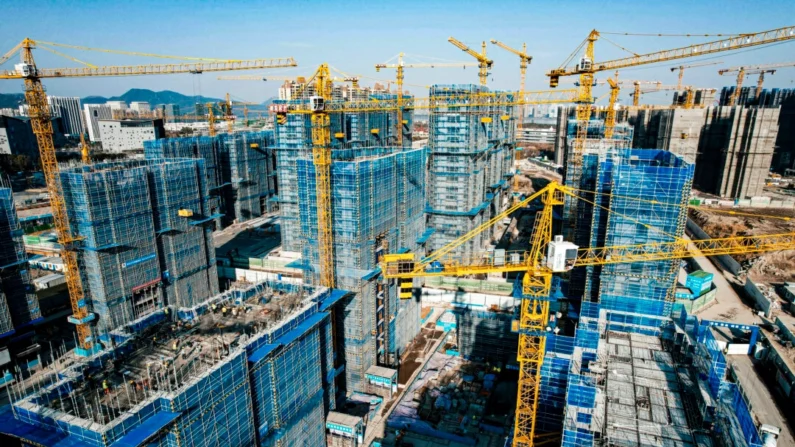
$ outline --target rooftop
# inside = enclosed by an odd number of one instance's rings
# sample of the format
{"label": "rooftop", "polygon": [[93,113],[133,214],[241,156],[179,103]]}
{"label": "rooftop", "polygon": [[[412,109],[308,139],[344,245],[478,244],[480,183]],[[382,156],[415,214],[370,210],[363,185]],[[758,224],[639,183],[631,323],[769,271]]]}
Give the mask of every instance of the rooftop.
{"label": "rooftop", "polygon": [[598,399],[593,414],[594,419],[603,418],[601,429],[603,436],[615,445],[691,445],[708,446],[712,445],[710,437],[697,431],[697,427],[691,427],[686,410],[688,403],[682,389],[698,389],[698,385],[688,369],[675,363],[671,354],[665,351],[660,338],[641,334],[608,331],[604,339],[600,340],[598,365],[591,364],[590,370],[604,373],[604,399]]}
{"label": "rooftop", "polygon": [[[161,310],[133,322],[119,330],[101,337],[104,350],[90,358],[79,360],[66,371],[48,371],[58,377],[68,377],[62,381],[55,380],[21,404],[38,404],[61,413],[61,417],[76,416],[90,423],[107,424],[136,407],[164,393],[178,393],[231,356],[236,355],[252,340],[279,327],[289,319],[310,307],[316,294],[312,289],[278,283],[261,282],[257,284],[236,284],[228,291],[211,298],[194,308],[173,310]],[[61,396],[56,390],[65,386],[75,391]]]}

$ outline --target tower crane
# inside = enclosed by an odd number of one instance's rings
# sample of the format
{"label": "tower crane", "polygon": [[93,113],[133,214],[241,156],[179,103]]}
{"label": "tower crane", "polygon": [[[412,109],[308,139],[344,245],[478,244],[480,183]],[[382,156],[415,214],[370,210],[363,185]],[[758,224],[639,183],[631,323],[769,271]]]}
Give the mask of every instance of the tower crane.
{"label": "tower crane", "polygon": [[764,77],[765,73],[773,74],[779,68],[795,67],[795,62],[788,62],[786,63],[781,63],[760,65],[744,66],[738,66],[720,70],[717,72],[721,75],[737,72],[737,78],[735,90],[729,99],[729,106],[735,105],[740,93],[744,79],[747,74],[759,74],[759,76],[755,98],[758,98],[764,82]]}
{"label": "tower crane", "polygon": [[683,77],[685,69],[706,66],[722,64],[722,61],[717,61],[715,62],[710,62],[698,63],[687,65],[681,65],[677,67],[673,67],[670,69],[672,73],[677,70],[679,71],[678,76],[678,81],[677,85],[676,90],[682,90],[683,86],[682,87]]}
{"label": "tower crane", "polygon": [[[754,33],[744,34],[709,42],[644,54],[636,54],[628,57],[601,62],[595,61],[594,46],[600,35],[599,31],[593,29],[583,42],[564,62],[561,66],[547,72],[551,87],[557,87],[561,77],[579,76],[579,87],[576,110],[577,125],[575,138],[572,144],[568,164],[569,180],[574,184],[579,182],[582,166],[581,157],[584,150],[593,101],[593,87],[595,73],[616,70],[643,65],[693,57],[787,41],[795,39],[795,25],[781,28]],[[569,216],[569,227],[575,226],[577,217],[575,212]],[[571,64],[581,47],[584,51],[578,62]]]}
{"label": "tower crane", "polygon": [[[333,232],[331,216],[331,203],[330,178],[331,152],[330,113],[382,112],[395,111],[399,112],[405,109],[415,109],[462,108],[497,106],[520,106],[526,104],[542,104],[569,103],[574,101],[577,89],[565,89],[556,91],[506,92],[454,95],[422,98],[414,97],[403,100],[400,95],[393,99],[349,101],[333,101],[331,95],[328,64],[322,64],[308,82],[313,82],[316,88],[315,95],[309,97],[309,103],[299,102],[272,105],[270,110],[278,116],[284,116],[288,114],[307,114],[311,116],[312,128],[313,161],[316,172],[316,179],[318,218],[318,239],[320,266],[320,283],[327,287],[333,287],[335,283],[335,275],[333,259]],[[398,64],[398,68],[416,64]],[[389,68],[384,64],[379,64],[383,68]],[[277,123],[284,122],[277,119]]]}
{"label": "tower crane", "polygon": [[[399,107],[403,102],[404,68],[428,68],[459,67],[474,66],[478,64],[465,62],[455,63],[405,63],[403,58],[405,53],[398,53],[397,63],[382,63],[374,65],[377,73],[383,68],[392,68],[396,69],[397,102]],[[396,135],[398,144],[402,144],[404,128],[409,122],[403,120],[402,116],[403,112],[402,108],[398,107],[397,112]]]}
{"label": "tower crane", "polygon": [[[24,81],[25,96],[30,111],[31,125],[37,141],[43,170],[48,190],[58,241],[63,247],[61,254],[65,267],[65,276],[73,314],[67,319],[75,325],[80,349],[87,354],[94,353],[99,345],[95,345],[90,324],[97,316],[89,312],[87,301],[80,276],[76,251],[81,239],[73,233],[67,216],[53,141],[53,132],[48,104],[42,79],[53,78],[177,74],[291,67],[298,66],[293,58],[242,60],[227,60],[204,58],[192,58],[117,51],[75,46],[26,38],[0,58],[1,65],[16,54],[20,55],[22,61],[11,70],[0,71],[0,79]],[[188,60],[195,61],[166,64],[115,66],[96,66],[65,56],[84,65],[84,67],[56,68],[39,68],[34,59],[33,50],[38,48],[64,55],[50,46],[57,46],[141,56]]]}
{"label": "tower crane", "polygon": [[[795,25],[757,33],[745,34],[715,41],[678,48],[637,55],[603,62],[596,62],[594,52],[594,46],[600,35],[598,30],[592,30],[580,46],[585,51],[577,64],[567,66],[577,54],[576,50],[560,67],[548,71],[551,87],[557,87],[561,77],[580,76],[576,104],[577,133],[571,149],[571,155],[568,161],[570,178],[566,180],[578,185],[583,164],[581,159],[585,146],[593,99],[593,86],[594,76],[597,72],[617,70],[636,66],[728,51],[795,39]],[[514,433],[514,446],[532,446],[534,437],[540,367],[543,358],[544,338],[543,331],[520,335],[519,350],[520,372],[518,402]],[[541,299],[549,295],[551,275],[532,268],[525,277],[527,295],[534,298],[523,301],[521,308],[520,326],[524,328],[537,328],[539,322],[543,322],[548,312],[548,304]],[[546,223],[537,228],[538,242],[533,244],[531,255],[531,265],[540,266],[543,247],[540,241],[548,241],[551,237],[551,225],[546,229]],[[562,204],[563,195],[556,195],[554,190],[547,190],[545,213],[548,208],[549,217],[544,217],[541,222],[551,222],[551,205]],[[572,213],[568,221],[576,226],[576,213]]]}
{"label": "tower crane", "polygon": [[[525,91],[526,72],[528,65],[532,60],[532,56],[528,55],[526,51],[526,43],[523,43],[521,51],[510,47],[503,43],[494,39],[491,39],[491,43],[512,53],[519,57],[520,63],[519,65],[520,69],[520,91]],[[518,124],[521,125],[526,115],[525,107],[521,107],[522,118]]]}
{"label": "tower crane", "polygon": [[[693,241],[671,237],[672,241],[635,245],[582,248],[563,240],[563,236],[553,236],[553,207],[563,205],[564,195],[577,200],[579,191],[553,182],[425,258],[413,253],[393,254],[384,255],[380,268],[385,278],[398,280],[401,287],[411,287],[410,279],[431,276],[464,276],[480,274],[518,272],[522,274],[522,292],[517,359],[520,363],[513,440],[513,447],[527,447],[542,444],[535,434],[536,421],[546,337],[550,321],[550,294],[553,275],[581,267],[678,259],[701,256],[759,253],[780,250],[795,249],[795,233],[754,236],[741,236]],[[484,254],[465,259],[453,255],[454,250],[514,212],[535,201],[540,201],[544,207],[537,214],[533,232],[526,250],[510,253],[498,258]],[[670,206],[683,206],[677,203]]]}
{"label": "tower crane", "polygon": [[493,65],[493,61],[487,57],[486,46],[486,42],[482,41],[482,49],[480,53],[473,50],[460,41],[451,36],[447,39],[452,44],[477,60],[478,62],[480,85],[482,86],[486,86],[489,72]]}

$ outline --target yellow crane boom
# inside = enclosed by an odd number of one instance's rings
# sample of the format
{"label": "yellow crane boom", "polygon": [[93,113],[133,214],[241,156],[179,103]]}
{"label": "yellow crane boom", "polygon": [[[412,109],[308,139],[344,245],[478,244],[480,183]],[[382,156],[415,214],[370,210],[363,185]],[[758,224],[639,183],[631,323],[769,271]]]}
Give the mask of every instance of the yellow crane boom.
{"label": "yellow crane boom", "polygon": [[375,64],[376,73],[385,68],[391,68],[396,69],[397,100],[396,109],[397,113],[396,134],[398,144],[402,144],[404,129],[408,123],[404,121],[402,117],[403,111],[403,98],[404,68],[434,68],[474,66],[478,64],[464,62],[458,63],[405,63],[403,59],[404,53],[398,53],[397,63],[388,64],[384,63]]}
{"label": "yellow crane boom", "polygon": [[[532,57],[526,51],[526,43],[522,43],[522,50],[517,50],[501,42],[491,38],[491,43],[510,52],[519,57],[520,63],[519,65],[520,69],[520,91],[525,91],[526,72],[528,65],[532,62]],[[526,115],[526,106],[521,106],[521,118],[517,125],[521,125]]]}
{"label": "yellow crane boom", "polygon": [[[577,267],[666,260],[702,256],[757,253],[780,250],[795,249],[795,233],[755,236],[743,236],[693,241],[681,238],[666,242],[633,245],[577,249],[575,253],[564,253],[567,260],[564,264],[554,263],[554,257],[547,257],[547,250],[551,245],[553,208],[563,204],[563,194],[578,198],[574,189],[553,182],[427,257],[417,259],[415,253],[385,255],[380,266],[384,277],[398,280],[430,276],[462,276],[503,272],[522,272],[522,294],[517,355],[519,363],[519,381],[513,439],[513,447],[529,447],[543,443],[535,437],[536,412],[538,405],[547,327],[549,323],[549,298],[552,274],[567,272]],[[453,255],[453,250],[514,212],[540,199],[544,207],[538,212],[529,248],[520,252],[506,253],[505,257],[496,258],[491,254],[475,255],[466,259]],[[556,237],[555,242],[562,242],[562,238]]]}
{"label": "yellow crane boom", "polygon": [[[80,240],[72,231],[67,214],[60,180],[59,167],[53,142],[53,132],[48,103],[42,79],[49,78],[142,75],[188,73],[200,73],[208,71],[246,70],[250,69],[292,67],[297,65],[293,58],[242,60],[222,60],[193,58],[201,62],[190,63],[118,66],[95,66],[60,53],[48,47],[58,44],[26,38],[1,57],[0,65],[19,52],[22,62],[15,65],[14,69],[0,72],[0,79],[23,80],[32,128],[36,138],[59,242],[63,248],[61,252],[65,268],[65,276],[73,314],[67,319],[75,325],[80,349],[87,355],[97,350],[90,324],[97,316],[90,312],[80,276],[76,250]],[[33,51],[37,47],[51,51],[85,65],[77,68],[39,68],[34,60]],[[176,56],[158,56],[166,58],[181,58]],[[120,52],[109,50],[94,49],[105,52]],[[89,47],[71,47],[81,49],[90,49]]]}
{"label": "yellow crane boom", "polygon": [[451,36],[448,39],[449,42],[474,58],[478,61],[480,85],[485,86],[487,85],[487,80],[489,72],[493,64],[493,61],[487,57],[486,46],[486,42],[482,41],[482,48],[480,53],[473,50],[460,41]]}

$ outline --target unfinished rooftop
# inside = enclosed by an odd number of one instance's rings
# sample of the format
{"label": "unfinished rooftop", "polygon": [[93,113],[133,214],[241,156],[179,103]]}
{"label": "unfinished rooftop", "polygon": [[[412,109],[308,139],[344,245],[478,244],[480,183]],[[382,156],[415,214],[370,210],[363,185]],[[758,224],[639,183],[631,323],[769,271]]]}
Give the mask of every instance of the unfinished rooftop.
{"label": "unfinished rooftop", "polygon": [[129,416],[137,415],[148,405],[160,398],[176,399],[185,393],[198,382],[237,358],[261,338],[268,337],[267,344],[292,328],[282,328],[285,324],[317,307],[318,299],[326,290],[268,281],[255,284],[233,284],[232,289],[209,299],[193,308],[163,310],[137,320],[107,335],[102,342],[105,349],[91,358],[77,360],[61,371],[58,362],[36,378],[36,384],[28,383],[36,392],[14,404],[19,409],[26,409],[44,417],[76,423],[75,417],[84,420],[78,425],[96,432],[104,431],[97,424],[107,429]]}

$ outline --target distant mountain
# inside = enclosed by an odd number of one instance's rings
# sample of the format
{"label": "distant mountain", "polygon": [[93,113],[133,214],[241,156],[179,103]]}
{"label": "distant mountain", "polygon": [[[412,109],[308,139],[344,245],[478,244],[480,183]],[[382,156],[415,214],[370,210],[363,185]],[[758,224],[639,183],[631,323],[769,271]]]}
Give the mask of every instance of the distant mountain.
{"label": "distant mountain", "polygon": [[16,109],[20,103],[24,101],[24,94],[18,93],[6,94],[0,93],[0,108],[12,108]]}
{"label": "distant mountain", "polygon": [[[112,97],[90,96],[81,99],[83,104],[103,104],[109,101],[125,101],[128,105],[132,102],[141,101],[147,102],[152,106],[160,104],[175,104],[179,106],[181,113],[186,114],[192,113],[195,103],[198,102],[204,104],[208,102],[219,102],[223,99],[200,96],[195,97],[168,90],[156,92],[148,89],[131,89],[121,95]],[[4,94],[0,93],[0,108],[10,107],[15,108],[24,100],[24,94]],[[265,110],[266,106],[278,98],[273,97],[256,106],[248,106],[253,110]]]}

